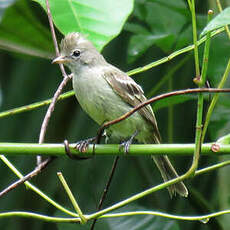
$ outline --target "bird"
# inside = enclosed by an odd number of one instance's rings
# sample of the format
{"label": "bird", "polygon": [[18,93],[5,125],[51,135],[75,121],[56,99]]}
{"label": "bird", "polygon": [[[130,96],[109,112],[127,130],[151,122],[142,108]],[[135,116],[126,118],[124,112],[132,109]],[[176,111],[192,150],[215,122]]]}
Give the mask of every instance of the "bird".
{"label": "bird", "polygon": [[[62,39],[60,46],[60,55],[54,59],[52,63],[59,64],[64,64],[69,68],[73,75],[72,82],[75,95],[82,109],[99,125],[103,125],[106,121],[110,121],[119,117],[132,109],[139,104],[147,100],[145,96],[142,87],[124,72],[113,65],[107,62],[103,56],[87,38],[82,34],[78,32],[71,32]],[[106,136],[115,143],[123,143],[126,152],[128,152],[130,144],[134,141],[144,144],[159,144],[161,139],[156,119],[151,106],[147,105],[136,112],[126,119],[118,123],[113,125],[106,129]],[[164,181],[179,177],[176,171],[166,155],[159,156],[151,156],[157,166]],[[171,197],[177,193],[184,197],[188,197],[188,190],[182,181],[167,187]]]}

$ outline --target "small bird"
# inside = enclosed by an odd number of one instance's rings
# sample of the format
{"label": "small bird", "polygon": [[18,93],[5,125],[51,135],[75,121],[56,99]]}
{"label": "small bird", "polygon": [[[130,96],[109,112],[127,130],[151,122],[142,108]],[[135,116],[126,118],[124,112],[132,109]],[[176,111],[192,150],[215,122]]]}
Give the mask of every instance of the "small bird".
{"label": "small bird", "polygon": [[[141,87],[131,78],[124,72],[107,62],[90,41],[85,38],[82,34],[74,32],[66,35],[61,42],[60,49],[61,49],[60,56],[54,59],[52,63],[64,64],[70,69],[73,74],[72,82],[76,97],[83,110],[95,121],[100,125],[107,121],[110,121],[119,117],[132,109],[139,104],[147,100]],[[115,143],[120,143],[128,138],[124,145],[126,151],[128,152],[129,146],[133,140],[145,144],[160,143],[160,136],[155,116],[150,105],[146,105],[128,118],[116,124],[109,127],[106,131],[106,136]],[[167,156],[152,156],[165,182],[178,176],[178,175]],[[188,191],[182,181],[168,187],[169,192],[171,197],[177,193],[187,198]]]}

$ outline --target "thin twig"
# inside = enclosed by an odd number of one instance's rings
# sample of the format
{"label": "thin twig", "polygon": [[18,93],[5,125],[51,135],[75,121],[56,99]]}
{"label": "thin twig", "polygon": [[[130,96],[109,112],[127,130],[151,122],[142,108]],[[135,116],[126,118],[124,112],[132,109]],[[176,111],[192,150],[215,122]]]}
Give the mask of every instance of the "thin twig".
{"label": "thin twig", "polygon": [[43,143],[45,135],[49,120],[51,116],[58,98],[67,82],[70,80],[71,76],[66,76],[62,81],[55,93],[51,103],[48,108],[44,119],[42,124],[39,139],[39,144]]}
{"label": "thin twig", "polygon": [[[60,85],[55,93],[51,103],[48,108],[41,127],[39,138],[39,144],[43,143],[44,141],[45,136],[49,121],[53,111],[54,111],[55,105],[57,101],[57,100],[61,93],[64,87],[70,79],[70,78],[66,73],[62,64],[60,64],[60,69],[64,78]],[[56,53],[56,56],[60,55],[59,54],[59,50],[58,46],[55,32],[53,22],[51,13],[50,9],[49,0],[46,0],[47,13],[49,22],[50,29],[52,36],[53,41]],[[40,156],[38,156],[37,159],[37,165],[39,165],[40,164],[42,160]]]}
{"label": "thin twig", "polygon": [[38,174],[42,169],[46,168],[46,167],[54,158],[53,156],[52,158],[48,158],[42,162],[41,163],[39,166],[39,167],[36,168],[28,174],[22,178],[12,184],[2,191],[0,193],[0,197],[1,197],[6,194],[10,191],[14,189],[18,186],[29,180]]}
{"label": "thin twig", "polygon": [[[46,0],[47,13],[50,29],[52,37],[53,42],[54,44],[56,56],[59,56],[60,54],[57,41],[54,27],[53,22],[52,15],[50,9],[49,0]],[[64,68],[63,64],[59,64],[60,69],[62,73],[63,77],[66,77],[67,75]]]}
{"label": "thin twig", "polygon": [[75,210],[78,214],[81,220],[80,222],[81,224],[85,224],[87,221],[87,220],[83,214],[74,196],[65,179],[62,173],[60,172],[57,173],[57,174],[61,183],[62,183],[62,185],[70,200]]}
{"label": "thin twig", "polygon": [[[26,187],[45,200],[50,204],[55,207],[59,210],[67,214],[68,215],[75,217],[79,217],[78,216],[75,212],[71,212],[71,211],[65,208],[59,204],[49,197],[43,192],[35,186],[28,181],[23,182],[25,183]],[[10,170],[20,179],[24,177],[24,175],[16,168],[15,167],[4,155],[0,155],[0,157],[1,161],[5,163]]]}
{"label": "thin twig", "polygon": [[[97,208],[97,211],[101,210],[102,206],[103,203],[106,197],[107,193],[112,181],[113,175],[114,177],[115,169],[116,169],[119,158],[119,156],[117,156],[114,161],[112,167],[109,178],[107,182],[106,186],[104,190],[101,198],[99,202],[99,204]],[[97,219],[95,218],[91,226],[90,230],[93,230],[97,221]]]}
{"label": "thin twig", "polygon": [[[47,112],[45,116],[41,127],[39,139],[39,143],[43,143],[45,135],[49,120],[53,111],[54,111],[55,104],[58,98],[67,82],[68,82],[69,78],[64,69],[63,64],[58,65],[60,66],[61,71],[64,78],[60,85],[55,93],[51,103],[47,110]],[[56,54],[56,56],[59,56],[59,50],[58,46],[55,32],[53,22],[51,13],[50,9],[49,0],[46,0],[47,13],[49,22],[50,30],[51,32],[54,45]]]}
{"label": "thin twig", "polygon": [[[39,144],[43,144],[45,136],[48,125],[51,115],[54,110],[54,108],[58,98],[60,95],[64,87],[71,78],[71,76],[68,76],[65,71],[63,65],[59,65],[63,76],[64,78],[55,93],[51,103],[48,108],[45,116],[43,120],[40,132],[39,139]],[[8,187],[0,193],[0,196],[5,194],[19,185],[37,175],[43,170],[47,167],[46,166],[55,158],[49,158],[42,162],[42,160],[40,156],[38,156],[37,159],[37,167],[31,172],[21,179],[17,181]],[[47,12],[50,28],[53,40],[56,53],[56,55],[59,55],[59,51],[56,37],[54,27],[50,10],[49,2],[50,1],[46,0]]]}
{"label": "thin twig", "polygon": [[185,94],[202,93],[208,92],[209,93],[229,93],[230,91],[230,89],[228,88],[224,89],[210,88],[196,88],[194,89],[188,89],[175,91],[159,95],[148,100],[147,100],[135,107],[131,110],[118,118],[108,122],[106,122],[99,128],[98,133],[97,139],[96,143],[98,143],[105,129],[112,125],[122,121],[126,119],[134,113],[136,112],[145,106],[152,103],[157,101],[161,99],[167,98],[171,96],[176,96]]}

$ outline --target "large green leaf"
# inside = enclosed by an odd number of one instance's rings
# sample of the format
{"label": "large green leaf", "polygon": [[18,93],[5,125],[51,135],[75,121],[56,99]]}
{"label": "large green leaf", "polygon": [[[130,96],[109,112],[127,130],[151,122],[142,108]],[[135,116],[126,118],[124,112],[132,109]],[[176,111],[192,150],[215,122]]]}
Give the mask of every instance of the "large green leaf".
{"label": "large green leaf", "polygon": [[52,39],[49,30],[43,26],[32,12],[28,2],[25,0],[21,0],[16,2],[13,6],[9,7],[4,13],[4,15],[0,24],[0,48],[34,56],[49,58],[53,57],[53,48]]}
{"label": "large green leaf", "polygon": [[[54,22],[58,29],[64,34],[75,31],[80,32],[88,36],[88,39],[92,41],[96,47],[100,50],[113,38],[119,34],[127,18],[132,11],[133,7],[133,0],[94,0],[96,1],[88,0],[71,0],[73,1],[65,0],[59,1],[53,0],[49,1]],[[46,9],[46,4],[45,0],[34,0],[41,4],[44,9]]]}
{"label": "large green leaf", "polygon": [[204,28],[200,36],[203,36],[209,32],[217,29],[226,25],[230,24],[230,7],[227,8],[220,13],[208,23],[206,27]]}

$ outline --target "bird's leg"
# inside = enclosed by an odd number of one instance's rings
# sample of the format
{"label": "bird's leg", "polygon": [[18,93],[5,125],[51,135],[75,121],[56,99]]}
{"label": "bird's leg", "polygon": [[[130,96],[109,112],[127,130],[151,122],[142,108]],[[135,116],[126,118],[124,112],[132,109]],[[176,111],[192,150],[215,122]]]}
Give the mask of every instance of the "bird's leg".
{"label": "bird's leg", "polygon": [[138,132],[137,129],[132,136],[127,140],[125,141],[120,144],[120,147],[124,147],[124,151],[126,155],[127,153],[128,155],[130,146],[132,143],[134,138],[137,136]]}

